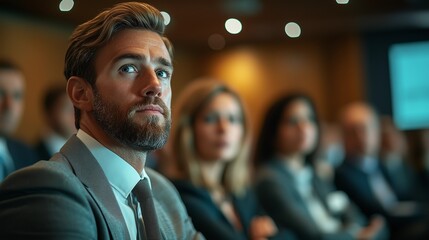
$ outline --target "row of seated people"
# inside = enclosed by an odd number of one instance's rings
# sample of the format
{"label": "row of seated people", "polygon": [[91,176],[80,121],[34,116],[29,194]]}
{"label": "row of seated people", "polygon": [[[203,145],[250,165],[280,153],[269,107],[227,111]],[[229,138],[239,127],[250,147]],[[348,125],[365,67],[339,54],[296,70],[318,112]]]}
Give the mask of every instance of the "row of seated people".
{"label": "row of seated people", "polygon": [[176,186],[197,229],[208,239],[402,239],[426,239],[428,235],[428,212],[423,191],[416,182],[408,184],[408,195],[399,192],[387,174],[388,170],[378,160],[378,149],[380,142],[380,130],[377,115],[371,107],[363,103],[355,103],[348,106],[341,115],[341,124],[344,140],[345,160],[335,170],[334,181],[320,177],[317,170],[319,141],[321,133],[319,121],[314,104],[310,98],[300,93],[284,96],[273,104],[266,113],[254,151],[251,150],[251,130],[243,103],[235,92],[220,82],[213,80],[197,80],[180,94],[175,105],[173,128],[168,144],[163,150],[156,153],[158,167]]}
{"label": "row of seated people", "polygon": [[41,159],[49,159],[54,153],[58,152],[67,139],[77,131],[74,125],[74,113],[73,106],[67,95],[63,86],[54,86],[48,89],[45,94],[42,102],[44,119],[46,123],[39,140],[36,145],[31,147],[20,141],[12,137],[21,119],[24,109],[25,78],[20,68],[12,62],[5,60],[0,60],[0,164],[0,181],[12,172],[16,170],[32,164]]}
{"label": "row of seated people", "polygon": [[[271,106],[267,113],[259,135],[254,156],[251,147],[251,130],[245,109],[237,93],[220,82],[213,80],[196,80],[181,95],[175,105],[174,124],[168,145],[160,152],[158,169],[171,179],[179,192],[196,227],[208,239],[388,239],[425,239],[427,235],[427,211],[421,200],[427,198],[420,196],[426,191],[413,190],[418,184],[407,185],[401,190],[408,190],[408,194],[398,191],[395,186],[405,182],[391,177],[400,175],[394,174],[384,179],[385,174],[389,172],[377,161],[379,136],[378,120],[375,113],[369,106],[362,104],[351,105],[342,115],[341,124],[344,135],[345,160],[335,171],[335,185],[319,177],[317,169],[317,151],[321,134],[318,117],[311,99],[299,94],[285,96]],[[44,102],[44,108],[49,126],[43,139],[37,146],[39,156],[10,137],[22,113],[22,104],[24,89],[23,77],[18,68],[3,62],[0,66],[1,108],[1,149],[0,153],[2,179],[11,172],[41,159],[47,159],[62,146],[66,138],[75,132],[73,121],[73,109],[62,88],[49,91]]]}

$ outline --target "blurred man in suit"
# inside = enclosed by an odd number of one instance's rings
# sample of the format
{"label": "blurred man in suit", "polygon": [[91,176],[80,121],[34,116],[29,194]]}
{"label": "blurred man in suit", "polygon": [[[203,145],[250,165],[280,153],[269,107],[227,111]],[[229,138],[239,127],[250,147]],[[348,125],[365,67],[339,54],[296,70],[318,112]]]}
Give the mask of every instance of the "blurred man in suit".
{"label": "blurred man in suit", "polygon": [[56,152],[58,152],[65,143],[76,131],[74,123],[74,114],[73,105],[67,95],[64,86],[55,86],[48,89],[43,100],[43,107],[46,125],[41,137],[35,148],[40,158],[46,160],[51,158]]}
{"label": "blurred man in suit", "polygon": [[397,195],[400,200],[414,200],[427,201],[429,192],[425,191],[425,186],[422,186],[419,180],[416,172],[412,167],[408,152],[406,136],[401,130],[396,127],[391,117],[387,116],[380,117],[381,128],[380,161],[381,170]]}
{"label": "blurred man in suit", "polygon": [[130,2],[116,5],[76,28],[72,35],[65,59],[65,74],[67,81],[67,93],[75,108],[75,122],[78,133],[68,140],[61,150],[48,161],[41,161],[8,177],[0,187],[0,239],[187,239],[204,238],[196,232],[176,190],[165,178],[144,166],[148,152],[162,147],[167,140],[171,123],[170,115],[172,63],[172,45],[164,35],[164,22],[161,13],[149,4]]}
{"label": "blurred man in suit", "polygon": [[1,181],[12,172],[23,167],[33,164],[37,159],[35,152],[22,142],[12,138],[12,135],[16,129],[20,121],[24,106],[24,98],[25,80],[21,70],[14,64],[5,60],[0,60],[0,181]]}
{"label": "blurred man in suit", "polygon": [[405,235],[408,239],[421,239],[425,237],[427,225],[425,221],[427,216],[426,209],[421,207],[417,202],[403,202],[415,199],[402,199],[395,190],[384,174],[381,167],[379,159],[380,133],[380,124],[377,114],[373,108],[365,103],[358,102],[348,105],[342,113],[341,118],[341,123],[345,153],[345,159],[336,171],[335,178],[335,183],[337,187],[347,193],[349,196],[368,217],[378,213],[385,216],[391,227],[392,234],[392,238],[402,239]]}

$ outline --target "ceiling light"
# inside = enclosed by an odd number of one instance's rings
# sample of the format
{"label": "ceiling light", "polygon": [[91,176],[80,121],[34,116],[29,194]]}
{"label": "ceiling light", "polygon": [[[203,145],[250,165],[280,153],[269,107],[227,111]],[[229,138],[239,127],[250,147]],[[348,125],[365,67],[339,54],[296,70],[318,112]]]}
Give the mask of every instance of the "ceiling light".
{"label": "ceiling light", "polygon": [[72,0],[62,0],[59,5],[59,7],[60,11],[64,12],[68,12],[69,11],[73,8],[74,4],[74,1]]}
{"label": "ceiling light", "polygon": [[240,33],[242,29],[242,25],[240,21],[234,18],[229,18],[225,23],[225,27],[228,32],[232,34],[236,34]]}
{"label": "ceiling light", "polygon": [[301,29],[299,25],[297,23],[293,22],[288,22],[285,27],[285,31],[288,36],[292,38],[296,38],[300,36],[301,34]]}
{"label": "ceiling light", "polygon": [[349,2],[349,0],[337,0],[335,1],[339,4],[348,4]]}

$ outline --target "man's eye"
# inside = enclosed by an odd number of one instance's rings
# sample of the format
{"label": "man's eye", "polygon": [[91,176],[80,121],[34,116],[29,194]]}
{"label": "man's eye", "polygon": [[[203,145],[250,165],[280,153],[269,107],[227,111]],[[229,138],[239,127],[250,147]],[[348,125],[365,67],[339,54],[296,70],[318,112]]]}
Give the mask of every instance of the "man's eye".
{"label": "man's eye", "polygon": [[14,92],[12,95],[14,100],[22,100],[23,98],[23,93],[21,92]]}
{"label": "man's eye", "polygon": [[121,72],[128,73],[133,73],[138,72],[137,68],[133,65],[128,64],[126,65],[125,65],[121,67],[120,67],[119,71]]}
{"label": "man's eye", "polygon": [[157,71],[156,72],[157,76],[161,78],[168,78],[170,77],[170,73],[167,71],[163,70],[159,70]]}

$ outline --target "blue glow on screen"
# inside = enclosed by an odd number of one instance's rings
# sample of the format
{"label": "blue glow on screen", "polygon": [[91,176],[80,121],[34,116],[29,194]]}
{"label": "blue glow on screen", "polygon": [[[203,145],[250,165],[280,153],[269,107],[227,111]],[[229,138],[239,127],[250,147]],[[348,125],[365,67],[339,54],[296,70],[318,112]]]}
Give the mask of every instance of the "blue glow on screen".
{"label": "blue glow on screen", "polygon": [[427,128],[429,127],[429,41],[424,42],[402,43],[392,45],[389,50],[389,64],[392,92],[393,117],[396,124],[399,128],[405,130]]}

